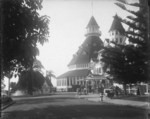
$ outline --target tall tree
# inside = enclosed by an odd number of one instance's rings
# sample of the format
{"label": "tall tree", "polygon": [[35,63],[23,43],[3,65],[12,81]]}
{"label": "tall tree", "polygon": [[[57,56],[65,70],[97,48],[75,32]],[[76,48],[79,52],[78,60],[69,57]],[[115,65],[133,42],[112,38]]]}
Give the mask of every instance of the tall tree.
{"label": "tall tree", "polygon": [[[102,55],[103,56],[102,61],[105,62],[110,69],[108,72],[113,78],[116,81],[125,85],[127,84],[141,82],[147,82],[150,77],[149,76],[149,71],[148,67],[150,66],[150,52],[148,47],[150,44],[148,36],[148,10],[147,1],[145,0],[139,0],[139,2],[133,3],[129,3],[125,0],[116,0],[119,1],[115,4],[117,5],[124,10],[132,14],[132,16],[128,16],[126,17],[128,18],[124,19],[119,18],[119,20],[129,26],[129,30],[126,33],[127,40],[129,41],[129,44],[125,45],[119,45],[115,43],[115,47],[106,47]],[[137,11],[133,11],[126,8],[127,5],[130,6],[138,7],[140,9]]]}
{"label": "tall tree", "polygon": [[16,91],[17,89],[17,83],[16,82],[12,82],[10,83],[11,93],[12,93]]}
{"label": "tall tree", "polygon": [[29,69],[22,72],[21,73],[19,76],[19,82],[17,84],[17,88],[21,89],[22,90],[27,91],[27,93],[32,95],[34,91],[37,91],[42,90],[43,83],[44,83],[46,79],[45,78],[43,75],[43,73],[41,69],[44,68],[42,64],[39,60],[35,59],[33,63],[33,66]]}
{"label": "tall tree", "polygon": [[40,61],[37,59],[35,59],[33,63],[33,67],[32,65],[33,70],[37,71],[43,74],[44,74],[42,70],[43,68],[44,70],[44,67],[41,62],[42,61]]}
{"label": "tall tree", "polygon": [[3,62],[2,60],[3,68],[2,76],[6,76],[6,74],[10,74],[10,72],[15,71],[19,73],[20,72],[26,69],[27,69],[31,68],[36,57],[39,53],[38,46],[37,48],[37,43],[44,44],[45,41],[48,41],[49,29],[48,25],[49,21],[49,20],[48,16],[42,16],[37,12],[42,9],[42,0],[3,0],[1,1],[2,9],[2,15],[3,19],[2,23],[3,27],[2,47],[3,51],[2,53]]}
{"label": "tall tree", "polygon": [[[150,50],[149,48],[150,44],[149,37],[150,33],[148,30],[149,22],[149,14],[150,14],[148,10],[148,1],[146,0],[139,0],[139,2],[135,3],[129,3],[124,0],[117,0],[120,2],[115,4],[117,5],[124,10],[134,15],[130,16],[127,16],[128,19],[121,19],[122,22],[129,26],[129,30],[126,33],[126,37],[127,37],[130,44],[131,45],[127,45],[125,48],[126,59],[130,65],[132,73],[134,75],[133,79],[138,81],[141,82],[147,82],[150,77],[149,76],[149,72],[148,68],[150,65]],[[136,11],[128,10],[125,5],[127,5],[140,8],[138,9],[140,10]]]}
{"label": "tall tree", "polygon": [[46,79],[47,81],[48,79],[52,86],[52,77],[55,78],[56,78],[56,77],[53,71],[49,70],[46,70]]}
{"label": "tall tree", "polygon": [[18,84],[19,89],[26,91],[27,91],[27,93],[32,95],[34,91],[38,91],[42,89],[43,84],[45,80],[45,78],[40,72],[32,70],[33,69],[29,69],[31,70],[23,71],[19,77],[19,80],[17,86]]}
{"label": "tall tree", "polygon": [[46,70],[46,77],[49,77],[50,81],[52,76],[53,77],[55,78],[56,77],[54,73],[52,73],[54,72],[50,70]]}

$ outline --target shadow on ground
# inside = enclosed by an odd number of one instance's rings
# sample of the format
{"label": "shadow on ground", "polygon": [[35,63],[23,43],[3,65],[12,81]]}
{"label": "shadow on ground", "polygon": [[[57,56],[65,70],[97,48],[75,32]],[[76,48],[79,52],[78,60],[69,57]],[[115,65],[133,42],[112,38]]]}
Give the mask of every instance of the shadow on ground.
{"label": "shadow on ground", "polygon": [[51,98],[47,97],[43,97],[45,98],[41,98],[33,99],[35,98],[31,99],[26,99],[18,100],[16,104],[17,105],[21,105],[26,103],[29,104],[33,104],[46,103],[44,102],[49,103],[55,103],[64,101],[72,99],[76,99],[72,97],[60,97],[62,98],[58,97],[49,97]]}
{"label": "shadow on ground", "polygon": [[31,110],[25,111],[19,111],[5,112],[5,116],[3,116],[3,119],[147,119],[145,110],[128,106],[109,105],[107,104],[96,105],[90,104],[88,105],[82,104],[80,105],[66,105],[64,106],[52,105],[45,108],[39,109],[40,108],[35,108]]}
{"label": "shadow on ground", "polygon": [[113,99],[121,99],[125,100],[138,101],[145,102],[149,102],[150,100],[149,96],[125,96],[121,97],[117,97]]}

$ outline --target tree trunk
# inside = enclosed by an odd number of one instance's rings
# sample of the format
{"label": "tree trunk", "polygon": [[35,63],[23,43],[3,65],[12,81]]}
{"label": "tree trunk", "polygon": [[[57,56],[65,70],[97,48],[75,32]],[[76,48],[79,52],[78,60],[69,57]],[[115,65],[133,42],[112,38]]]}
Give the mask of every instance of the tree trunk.
{"label": "tree trunk", "polygon": [[124,92],[126,96],[127,94],[126,87],[126,83],[124,83],[123,86]]}
{"label": "tree trunk", "polygon": [[11,79],[13,75],[11,71],[9,75],[8,73],[7,79],[8,77],[8,96],[10,96],[10,79]]}
{"label": "tree trunk", "polygon": [[33,81],[32,77],[33,79],[32,72],[32,66],[29,70],[28,79],[29,77],[28,81],[29,79],[28,83],[28,87],[27,91],[29,95],[33,95]]}
{"label": "tree trunk", "polygon": [[10,96],[10,78],[8,78],[8,96]]}
{"label": "tree trunk", "polygon": [[33,69],[31,67],[30,71],[31,69],[30,74],[31,86],[30,94],[33,95]]}

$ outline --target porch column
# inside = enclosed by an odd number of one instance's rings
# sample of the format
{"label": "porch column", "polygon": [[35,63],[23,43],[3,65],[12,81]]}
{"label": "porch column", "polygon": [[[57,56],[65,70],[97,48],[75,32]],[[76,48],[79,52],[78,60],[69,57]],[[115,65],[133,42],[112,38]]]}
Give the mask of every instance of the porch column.
{"label": "porch column", "polygon": [[69,86],[71,86],[71,80],[69,76],[68,80],[69,78]]}

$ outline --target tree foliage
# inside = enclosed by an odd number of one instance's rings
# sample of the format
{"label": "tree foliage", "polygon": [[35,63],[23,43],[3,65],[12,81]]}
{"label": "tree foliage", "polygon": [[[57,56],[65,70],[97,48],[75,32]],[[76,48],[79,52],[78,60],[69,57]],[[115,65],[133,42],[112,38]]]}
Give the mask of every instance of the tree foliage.
{"label": "tree foliage", "polygon": [[38,46],[37,48],[37,43],[44,44],[45,41],[48,41],[49,30],[48,26],[49,20],[48,16],[42,16],[37,12],[42,9],[42,0],[2,0],[3,15],[3,19],[2,23],[3,27],[3,40],[2,44],[3,54],[3,71],[4,75],[13,71],[21,72],[23,69],[27,69],[34,65],[33,64],[33,63],[36,57],[39,53]]}
{"label": "tree foliage", "polygon": [[51,81],[51,77],[52,77],[56,78],[55,73],[54,75],[53,71],[47,70],[46,73],[46,77],[48,77]]}
{"label": "tree foliage", "polygon": [[[148,81],[150,77],[149,73],[150,61],[150,51],[149,47],[150,45],[148,33],[148,10],[147,1],[145,0],[140,0],[139,3],[129,3],[125,0],[116,0],[119,1],[115,4],[117,5],[124,10],[132,14],[132,16],[127,16],[126,20],[121,18],[119,20],[129,26],[128,32],[127,30],[126,33],[126,37],[129,42],[130,43],[125,45],[121,45],[114,43],[116,47],[105,47],[102,56],[102,61],[105,62],[110,69],[107,73],[109,73],[111,77],[112,76],[114,80],[120,83],[127,84],[141,82],[146,82]],[[139,9],[138,11],[134,11],[127,9],[126,5],[131,6],[138,7]]]}
{"label": "tree foliage", "polygon": [[16,82],[12,82],[10,83],[11,93],[15,92],[18,88],[18,86]]}
{"label": "tree foliage", "polygon": [[43,73],[41,69],[44,68],[44,67],[40,61],[36,59],[35,59],[33,63],[33,66],[28,70],[23,71],[19,77],[19,82],[17,84],[17,88],[23,90],[28,92],[26,93],[33,95],[31,94],[35,91],[41,90],[44,82],[45,82],[46,79],[43,75]]}
{"label": "tree foliage", "polygon": [[27,91],[27,93],[32,95],[34,91],[37,91],[42,89],[43,84],[45,80],[45,78],[40,72],[32,70],[33,69],[29,69],[31,70],[23,71],[19,77],[19,80],[17,85],[18,85],[21,90]]}
{"label": "tree foliage", "polygon": [[37,59],[35,59],[33,63],[32,69],[41,73],[42,74],[44,74],[42,70],[43,68],[44,70],[44,67],[41,62],[42,61],[40,61]]}
{"label": "tree foliage", "polygon": [[52,79],[51,81],[52,76],[53,78],[57,78],[56,77],[53,71],[47,70],[46,71],[46,80],[50,80],[48,81],[50,86],[54,86],[52,84]]}

